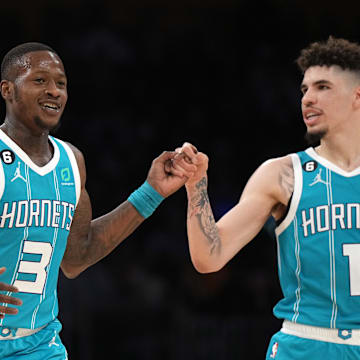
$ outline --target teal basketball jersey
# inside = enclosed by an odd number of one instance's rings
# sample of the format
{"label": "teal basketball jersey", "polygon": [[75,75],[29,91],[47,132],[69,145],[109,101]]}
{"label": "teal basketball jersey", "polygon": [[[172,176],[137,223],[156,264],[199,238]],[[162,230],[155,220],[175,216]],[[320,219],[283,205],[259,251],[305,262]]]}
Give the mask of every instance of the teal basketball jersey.
{"label": "teal basketball jersey", "polygon": [[0,281],[15,285],[20,292],[12,295],[21,299],[23,303],[17,315],[6,315],[0,322],[0,326],[5,326],[11,328],[25,328],[36,329],[48,323],[57,317],[58,312],[57,289],[58,275],[61,262],[67,243],[67,239],[74,213],[80,194],[80,176],[75,157],[69,146],[61,140],[49,136],[49,140],[54,149],[53,156],[49,163],[41,167],[37,166],[19,146],[0,129],[0,266],[5,266],[7,271],[0,277]]}
{"label": "teal basketball jersey", "polygon": [[305,151],[292,155],[295,180],[293,194],[286,217],[276,229],[278,256],[278,268],[280,283],[284,297],[273,309],[276,317],[303,324],[331,328],[349,329],[360,328],[360,167],[348,173],[318,155],[312,147]]}

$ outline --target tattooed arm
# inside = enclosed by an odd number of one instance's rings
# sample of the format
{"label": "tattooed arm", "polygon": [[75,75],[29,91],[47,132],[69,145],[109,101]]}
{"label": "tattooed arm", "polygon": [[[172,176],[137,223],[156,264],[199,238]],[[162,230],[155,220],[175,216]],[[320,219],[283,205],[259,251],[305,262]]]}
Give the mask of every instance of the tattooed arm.
{"label": "tattooed arm", "polygon": [[[67,242],[66,250],[61,265],[62,270],[67,277],[74,278],[88,267],[94,264],[107,255],[136,229],[144,220],[144,219],[130,202],[126,201],[110,212],[98,218],[92,220],[92,212],[90,199],[85,187],[86,177],[86,173],[85,164],[83,156],[79,150],[72,146],[78,165],[81,179],[81,192],[79,201],[74,216]],[[183,175],[190,176],[196,168],[193,164],[183,164],[182,171],[178,170],[175,175],[165,170],[169,161],[174,157],[174,153],[170,152],[163,152],[160,156],[153,161],[147,177],[148,183],[164,197],[169,196],[178,189],[185,183],[186,179]]]}
{"label": "tattooed arm", "polygon": [[[218,271],[238,252],[257,235],[271,214],[277,219],[282,216],[292,194],[294,181],[293,177],[292,162],[289,156],[268,161],[261,165],[250,178],[237,205],[216,222],[213,215],[207,191],[207,177],[206,173],[208,160],[205,154],[199,153],[192,155],[197,164],[198,170],[193,177],[188,180],[186,187],[188,198],[188,207],[187,226],[189,245],[192,262],[197,270],[202,273]],[[187,155],[191,155],[189,149]]]}
{"label": "tattooed arm", "polygon": [[61,265],[63,273],[69,278],[74,278],[91,265],[95,263],[108,254],[141,224],[145,220],[141,216],[130,203],[126,201],[108,214],[94,220],[92,220],[92,211],[91,202],[87,191],[85,187],[86,177],[85,163],[81,152],[73,148],[79,168],[81,180],[81,192],[79,200],[74,216],[67,242],[66,250]]}

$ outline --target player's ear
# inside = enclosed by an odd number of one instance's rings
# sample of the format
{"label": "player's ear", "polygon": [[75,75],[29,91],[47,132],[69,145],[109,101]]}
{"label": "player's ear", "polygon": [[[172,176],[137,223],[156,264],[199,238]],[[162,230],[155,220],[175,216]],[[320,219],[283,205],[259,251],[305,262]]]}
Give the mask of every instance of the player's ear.
{"label": "player's ear", "polygon": [[358,86],[355,90],[355,98],[354,105],[356,109],[360,109],[360,86]]}
{"label": "player's ear", "polygon": [[1,94],[5,101],[12,101],[14,92],[14,83],[8,80],[2,80],[0,83]]}

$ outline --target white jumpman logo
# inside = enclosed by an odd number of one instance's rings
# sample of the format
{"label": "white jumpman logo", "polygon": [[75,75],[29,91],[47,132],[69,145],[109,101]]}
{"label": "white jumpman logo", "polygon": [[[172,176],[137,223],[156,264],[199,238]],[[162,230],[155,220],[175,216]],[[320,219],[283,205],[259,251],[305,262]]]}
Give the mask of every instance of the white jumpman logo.
{"label": "white jumpman logo", "polygon": [[320,169],[318,173],[315,177],[313,182],[308,186],[312,186],[318,183],[322,183],[327,185],[327,182],[322,179],[321,178],[321,173],[322,169]]}
{"label": "white jumpman logo", "polygon": [[20,170],[20,162],[18,162],[18,166],[15,171],[14,176],[11,180],[11,182],[12,182],[18,178],[22,179],[25,183],[26,181],[26,179],[21,175]]}
{"label": "white jumpman logo", "polygon": [[60,345],[55,342],[56,336],[56,331],[54,331],[54,336],[51,340],[49,344],[49,348],[50,347],[53,345],[58,346]]}

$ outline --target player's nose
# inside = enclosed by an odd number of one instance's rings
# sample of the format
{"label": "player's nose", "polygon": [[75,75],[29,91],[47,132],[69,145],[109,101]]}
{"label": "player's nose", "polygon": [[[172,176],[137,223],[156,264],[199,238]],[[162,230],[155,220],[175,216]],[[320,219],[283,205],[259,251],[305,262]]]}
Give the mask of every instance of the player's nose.
{"label": "player's nose", "polygon": [[316,103],[316,96],[314,92],[309,89],[304,93],[304,94],[301,101],[303,106],[309,106]]}
{"label": "player's nose", "polygon": [[45,90],[46,94],[54,98],[59,98],[62,90],[57,86],[56,82],[52,80],[53,81],[49,81]]}

